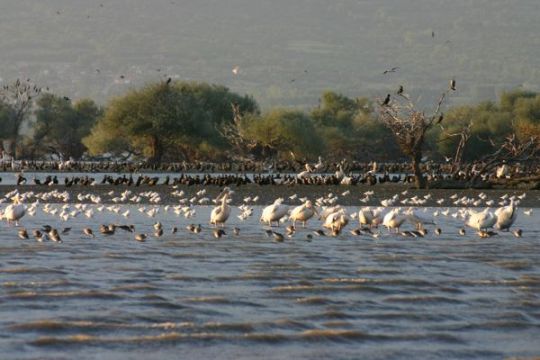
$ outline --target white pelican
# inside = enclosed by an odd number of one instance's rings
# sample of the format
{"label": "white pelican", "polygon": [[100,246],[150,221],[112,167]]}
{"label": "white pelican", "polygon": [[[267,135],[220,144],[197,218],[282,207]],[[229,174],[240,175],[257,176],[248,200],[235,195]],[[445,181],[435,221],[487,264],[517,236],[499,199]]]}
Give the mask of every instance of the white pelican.
{"label": "white pelican", "polygon": [[406,217],[404,216],[400,216],[400,212],[399,208],[395,208],[390,211],[384,216],[382,224],[388,228],[388,230],[395,229],[396,229],[396,233],[399,232],[400,227],[406,219]]}
{"label": "white pelican", "polygon": [[26,207],[20,203],[20,198],[18,193],[12,198],[13,204],[8,205],[5,210],[3,214],[3,218],[7,220],[9,225],[13,223],[18,226],[20,219],[25,215],[26,211]]}
{"label": "white pelican", "polygon": [[303,222],[303,227],[305,227],[308,220],[312,218],[317,211],[313,206],[312,201],[308,200],[303,204],[294,208],[291,213],[289,219],[293,221],[293,226],[295,226],[297,220]]}
{"label": "white pelican", "polygon": [[358,215],[358,220],[361,226],[364,225],[371,226],[373,221],[374,217],[373,211],[368,207],[364,207],[359,210]]}
{"label": "white pelican", "polygon": [[263,210],[260,220],[262,222],[268,223],[269,226],[272,226],[272,222],[277,222],[279,227],[279,220],[286,215],[288,210],[288,206],[282,204],[284,198],[277,198],[273,204],[266,207]]}
{"label": "white pelican", "polygon": [[343,172],[343,168],[341,164],[339,164],[339,168],[338,169],[335,173],[334,175],[337,179],[341,180],[345,175],[344,170]]}
{"label": "white pelican", "polygon": [[327,216],[323,224],[323,227],[331,229],[333,233],[338,233],[348,224],[349,220],[349,216],[346,214],[343,208]]}
{"label": "white pelican", "polygon": [[469,226],[479,231],[484,231],[491,227],[493,227],[497,221],[497,217],[493,213],[489,211],[489,208],[487,208],[479,212],[475,212],[471,210],[469,212],[469,218],[466,223]]}
{"label": "white pelican", "polygon": [[323,170],[324,164],[322,160],[322,158],[320,155],[318,158],[318,163],[315,164],[314,167],[317,172],[321,172]]}
{"label": "white pelican", "polygon": [[307,162],[305,165],[305,170],[297,174],[297,178],[300,179],[309,178],[312,171],[313,171],[311,167]]}
{"label": "white pelican", "polygon": [[216,207],[212,210],[210,220],[210,224],[216,225],[220,224],[223,226],[229,217],[231,212],[231,209],[227,202],[230,192],[227,187],[218,198],[218,200],[221,196],[221,204]]}
{"label": "white pelican", "polygon": [[513,200],[511,200],[510,204],[506,206],[498,208],[495,212],[497,219],[495,226],[497,229],[509,231],[510,228],[514,222],[517,217],[516,207]]}

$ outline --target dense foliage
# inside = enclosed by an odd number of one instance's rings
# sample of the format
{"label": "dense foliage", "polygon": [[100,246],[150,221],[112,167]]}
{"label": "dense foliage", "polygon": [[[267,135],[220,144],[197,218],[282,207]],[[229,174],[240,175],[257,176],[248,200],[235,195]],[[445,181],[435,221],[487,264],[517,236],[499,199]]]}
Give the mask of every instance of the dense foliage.
{"label": "dense foliage", "polygon": [[[148,84],[111,99],[103,109],[89,99],[75,101],[49,92],[32,94],[21,99],[30,98],[24,108],[24,116],[17,115],[22,100],[5,96],[0,103],[0,136],[3,140],[18,139],[21,135],[19,158],[42,158],[53,153],[63,158],[126,156],[151,162],[208,160],[213,161],[247,158],[259,160],[278,159],[314,160],[319,156],[331,161],[338,161],[345,158],[361,161],[400,161],[409,156],[397,145],[395,136],[379,117],[373,100],[364,97],[352,98],[328,90],[322,94],[318,106],[308,111],[286,108],[273,108],[261,113],[258,104],[252,97],[237,94],[220,85],[169,80]],[[492,153],[513,133],[523,142],[533,137],[540,139],[540,94],[519,90],[501,94],[499,103],[485,102],[474,105],[445,107],[444,119],[428,129],[423,148],[429,159],[453,159],[465,128],[468,135],[461,154],[464,161],[475,160]]]}

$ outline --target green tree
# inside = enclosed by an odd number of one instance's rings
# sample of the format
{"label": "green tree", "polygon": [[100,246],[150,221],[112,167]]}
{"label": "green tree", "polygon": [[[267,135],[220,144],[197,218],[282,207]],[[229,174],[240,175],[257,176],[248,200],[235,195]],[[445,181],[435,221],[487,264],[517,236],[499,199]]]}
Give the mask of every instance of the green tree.
{"label": "green tree", "polygon": [[24,123],[28,121],[35,99],[41,94],[41,88],[39,88],[28,79],[25,81],[17,80],[0,88],[0,110],[3,114],[0,119],[3,128],[1,132],[5,140],[9,140],[11,144],[10,148],[4,150],[17,157],[17,144],[19,140],[21,129]]}
{"label": "green tree", "polygon": [[252,98],[230,92],[226,87],[201,83],[176,81],[150,84],[140,89],[132,90],[125,95],[111,100],[108,105],[104,115],[93,128],[91,134],[82,141],[93,154],[128,151],[144,155],[153,163],[159,163],[165,154],[180,151],[185,159],[189,160],[194,154],[192,149],[196,150],[200,144],[205,151],[210,147],[226,147],[227,144],[218,129],[222,123],[232,122],[233,114],[231,104],[237,104],[244,112],[258,112],[258,106]]}
{"label": "green tree", "polygon": [[327,148],[327,152],[336,158],[351,157],[364,160],[384,157],[384,154],[395,154],[398,149],[388,129],[376,119],[372,102],[367,98],[360,97],[353,99],[331,91],[322,93],[320,106],[312,111],[311,115],[316,125],[317,129]]}
{"label": "green tree", "polygon": [[70,101],[58,96],[51,94],[45,94],[37,101],[36,120],[33,126],[33,143],[37,146],[48,151],[52,151],[66,158],[72,157],[78,159],[81,157],[86,149],[82,143],[82,139],[89,134],[98,117],[102,115],[102,111],[91,99],[82,99],[74,104]]}
{"label": "green tree", "polygon": [[300,157],[313,157],[320,154],[324,149],[324,145],[315,128],[314,123],[310,117],[301,111],[284,109],[274,109],[269,112],[261,116],[254,116],[244,119],[243,124],[245,135],[268,149],[278,156],[291,152]]}

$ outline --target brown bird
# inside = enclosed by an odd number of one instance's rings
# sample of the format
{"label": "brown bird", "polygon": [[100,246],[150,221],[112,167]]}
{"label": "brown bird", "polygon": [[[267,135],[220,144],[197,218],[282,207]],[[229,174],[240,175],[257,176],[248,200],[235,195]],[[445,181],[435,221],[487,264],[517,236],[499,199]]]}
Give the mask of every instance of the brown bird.
{"label": "brown bird", "polygon": [[92,230],[90,228],[86,227],[87,228],[83,228],[83,232],[84,234],[89,236],[93,238],[96,236],[94,235]]}
{"label": "brown bird", "polygon": [[220,238],[224,235],[226,235],[225,231],[222,229],[213,229],[213,236],[216,238]]}
{"label": "brown bird", "polygon": [[144,242],[146,240],[147,236],[146,234],[136,234],[135,236],[135,240],[140,242]]}
{"label": "brown bird", "polygon": [[29,237],[26,229],[23,228],[18,231],[18,235],[20,239],[28,239]]}
{"label": "brown bird", "polygon": [[276,232],[272,232],[273,237],[276,242],[283,242],[284,240],[284,236],[280,233]]}

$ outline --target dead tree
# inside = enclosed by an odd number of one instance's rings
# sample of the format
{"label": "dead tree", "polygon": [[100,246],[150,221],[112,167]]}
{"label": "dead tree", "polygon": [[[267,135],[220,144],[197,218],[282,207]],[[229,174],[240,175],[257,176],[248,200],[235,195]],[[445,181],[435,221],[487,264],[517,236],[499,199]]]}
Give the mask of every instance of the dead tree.
{"label": "dead tree", "polygon": [[217,128],[218,132],[231,144],[233,153],[243,158],[247,154],[260,150],[263,152],[269,150],[254,139],[250,139],[245,133],[242,126],[243,116],[239,105],[235,103],[232,103],[233,121],[228,123],[223,124]]}
{"label": "dead tree", "polygon": [[457,173],[460,169],[463,159],[465,148],[468,142],[471,137],[471,130],[473,125],[472,121],[466,125],[464,125],[460,131],[453,133],[446,132],[442,126],[444,137],[441,141],[446,141],[450,139],[450,138],[459,137],[459,141],[455,151],[452,164],[451,173],[453,174]]}
{"label": "dead tree", "polygon": [[494,152],[483,157],[480,161],[481,166],[473,175],[470,181],[470,185],[476,184],[478,180],[491,172],[498,166],[502,164],[507,164],[520,163],[530,161],[538,161],[540,156],[540,139],[536,136],[532,136],[525,140],[521,140],[513,133],[505,138],[505,139],[501,145],[497,146],[494,141],[490,140],[493,146],[498,148]]}
{"label": "dead tree", "polygon": [[417,188],[426,188],[426,182],[421,167],[421,163],[426,132],[436,124],[440,123],[443,119],[443,115],[441,112],[441,106],[446,98],[447,92],[444,92],[441,96],[434,111],[431,115],[426,115],[424,111],[417,110],[417,107],[405,96],[400,96],[391,101],[378,102],[381,104],[378,108],[379,119],[392,133],[396,141],[403,153],[411,159],[412,170],[415,178],[415,184]]}
{"label": "dead tree", "polygon": [[35,100],[41,92],[41,88],[38,87],[28,79],[25,82],[18,79],[11,84],[4,85],[0,91],[0,100],[6,105],[10,107],[11,112],[10,112],[8,128],[7,135],[11,141],[11,149],[7,149],[12,155],[16,156],[15,150],[16,150],[19,139],[19,135],[22,125],[31,112]]}

